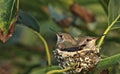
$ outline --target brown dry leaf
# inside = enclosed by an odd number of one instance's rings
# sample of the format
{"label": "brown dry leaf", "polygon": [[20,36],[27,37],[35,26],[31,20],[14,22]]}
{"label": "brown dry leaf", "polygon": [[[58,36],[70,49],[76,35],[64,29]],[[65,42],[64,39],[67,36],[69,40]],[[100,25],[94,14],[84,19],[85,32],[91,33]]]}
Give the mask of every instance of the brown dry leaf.
{"label": "brown dry leaf", "polygon": [[87,23],[93,22],[97,19],[95,19],[95,15],[91,12],[83,7],[83,6],[77,4],[77,3],[73,3],[75,4],[72,4],[70,9],[72,13],[78,16],[84,21]]}

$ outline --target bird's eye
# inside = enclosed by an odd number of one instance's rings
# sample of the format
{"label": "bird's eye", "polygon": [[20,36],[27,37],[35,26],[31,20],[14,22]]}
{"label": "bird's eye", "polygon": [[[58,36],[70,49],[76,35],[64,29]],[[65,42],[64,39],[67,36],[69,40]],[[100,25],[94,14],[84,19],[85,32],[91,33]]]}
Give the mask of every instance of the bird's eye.
{"label": "bird's eye", "polygon": [[92,40],[93,39],[87,39],[88,42]]}
{"label": "bird's eye", "polygon": [[83,44],[82,46],[81,44],[81,47],[85,47],[86,45],[87,44]]}
{"label": "bird's eye", "polygon": [[62,35],[58,35],[61,37],[62,39]]}

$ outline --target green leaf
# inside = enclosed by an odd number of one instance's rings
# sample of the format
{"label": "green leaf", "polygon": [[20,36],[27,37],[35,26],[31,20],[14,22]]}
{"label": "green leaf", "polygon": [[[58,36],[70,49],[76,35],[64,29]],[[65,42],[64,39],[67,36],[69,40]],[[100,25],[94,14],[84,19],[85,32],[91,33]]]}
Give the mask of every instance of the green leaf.
{"label": "green leaf", "polygon": [[[52,0],[48,1],[50,0],[35,0],[37,1],[33,0],[29,0],[29,3],[28,0],[20,0],[20,6],[21,10],[25,10],[24,11],[32,13],[37,19],[37,20],[42,21],[48,20],[48,16],[46,12],[45,14],[44,8],[46,8],[46,4],[47,6],[49,2],[51,2],[51,1]],[[53,1],[52,2],[55,2],[55,3],[57,2]]]}
{"label": "green leaf", "polygon": [[101,4],[103,8],[107,15],[108,15],[108,6],[109,0],[99,0],[99,1]]}
{"label": "green leaf", "polygon": [[18,15],[19,0],[0,0],[0,40],[3,42],[5,42],[11,37],[14,30],[15,23],[17,20],[17,15],[18,17],[17,13]]}
{"label": "green leaf", "polygon": [[[108,24],[111,24],[120,14],[120,1],[118,0],[110,0],[108,8]],[[120,19],[118,20],[119,22],[120,20]]]}
{"label": "green leaf", "polygon": [[[109,24],[111,24],[113,20],[116,20],[114,19],[120,15],[120,1],[118,0],[110,0],[108,9],[109,13],[108,15],[109,19],[108,25]],[[120,17],[116,23],[115,24],[113,28],[112,26],[112,30],[117,29],[119,29],[120,27]]]}
{"label": "green leaf", "polygon": [[74,0],[59,0],[59,4],[57,4],[65,10],[65,11],[68,10],[69,10],[70,6],[76,1]]}
{"label": "green leaf", "polygon": [[[120,9],[119,4],[120,6],[120,1],[118,0],[110,0],[108,8],[108,26],[104,32],[102,38],[101,36],[100,40],[98,44],[98,46],[99,48],[102,44],[104,40],[105,36],[116,24],[120,19],[119,20],[120,16]],[[120,24],[120,23],[119,22],[119,24]]]}
{"label": "green leaf", "polygon": [[113,30],[120,29],[120,19],[118,19],[119,20],[115,23],[114,28],[113,26],[111,30]]}
{"label": "green leaf", "polygon": [[97,66],[97,69],[104,69],[109,67],[115,64],[120,62],[120,54],[118,54],[113,56],[112,56],[104,59],[99,62]]}
{"label": "green leaf", "polygon": [[21,24],[26,26],[38,32],[39,32],[39,22],[32,16],[26,13],[27,12],[20,11],[19,14],[19,18],[18,23],[22,23]]}
{"label": "green leaf", "polygon": [[60,67],[58,66],[54,66],[50,67],[46,67],[41,69],[39,68],[33,70],[30,74],[46,74],[48,71],[56,69],[60,69]]}

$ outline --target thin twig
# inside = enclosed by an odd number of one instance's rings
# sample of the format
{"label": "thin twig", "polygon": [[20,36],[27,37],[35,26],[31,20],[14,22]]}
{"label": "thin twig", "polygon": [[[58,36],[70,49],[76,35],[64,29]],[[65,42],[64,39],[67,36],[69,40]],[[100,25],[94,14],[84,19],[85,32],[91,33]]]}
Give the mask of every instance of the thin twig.
{"label": "thin twig", "polygon": [[43,36],[42,38],[42,36],[39,32],[35,31],[32,29],[26,26],[24,26],[28,28],[33,32],[34,32],[43,43],[45,47],[46,54],[47,56],[48,66],[51,66],[51,60],[50,53],[47,42],[44,38]]}
{"label": "thin twig", "polygon": [[47,72],[46,74],[50,74],[61,73],[65,72],[71,69],[77,65],[77,63],[72,63],[71,66],[64,69],[56,70],[52,70]]}
{"label": "thin twig", "polygon": [[100,48],[103,42],[106,35],[111,29],[112,27],[120,17],[120,13],[115,20],[110,24],[104,32],[102,38],[101,36],[100,40],[98,44],[99,49]]}
{"label": "thin twig", "polygon": [[64,69],[58,70],[52,70],[46,73],[46,74],[50,74],[61,73],[67,71],[71,69],[71,67],[69,67]]}
{"label": "thin twig", "polygon": [[47,42],[46,41],[42,36],[41,34],[33,30],[33,31],[39,38],[43,43],[45,47],[46,52],[48,61],[48,66],[51,66],[51,60],[50,53]]}

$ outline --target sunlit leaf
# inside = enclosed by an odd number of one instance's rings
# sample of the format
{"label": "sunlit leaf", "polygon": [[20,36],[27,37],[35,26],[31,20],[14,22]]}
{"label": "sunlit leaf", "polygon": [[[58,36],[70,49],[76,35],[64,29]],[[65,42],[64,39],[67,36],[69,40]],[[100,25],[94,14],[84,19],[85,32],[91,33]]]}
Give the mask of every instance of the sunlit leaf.
{"label": "sunlit leaf", "polygon": [[69,10],[70,6],[76,1],[74,0],[59,0],[60,5],[63,9],[68,10]]}
{"label": "sunlit leaf", "polygon": [[18,23],[20,23],[38,32],[39,32],[39,22],[32,16],[26,13],[27,12],[20,11],[19,14],[19,18]]}
{"label": "sunlit leaf", "polygon": [[14,30],[15,22],[17,21],[17,17],[19,4],[19,0],[0,0],[0,40],[3,42],[5,42],[11,37]]}

